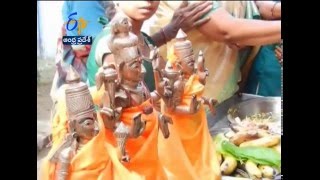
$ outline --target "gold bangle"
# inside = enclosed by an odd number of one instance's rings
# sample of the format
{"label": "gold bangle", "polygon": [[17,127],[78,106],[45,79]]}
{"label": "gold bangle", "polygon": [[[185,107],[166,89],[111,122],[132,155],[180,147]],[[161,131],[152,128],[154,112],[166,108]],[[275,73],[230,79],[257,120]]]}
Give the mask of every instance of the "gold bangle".
{"label": "gold bangle", "polygon": [[271,10],[272,16],[273,18],[274,16],[274,10],[276,6],[279,2],[278,0],[277,2],[275,2]]}

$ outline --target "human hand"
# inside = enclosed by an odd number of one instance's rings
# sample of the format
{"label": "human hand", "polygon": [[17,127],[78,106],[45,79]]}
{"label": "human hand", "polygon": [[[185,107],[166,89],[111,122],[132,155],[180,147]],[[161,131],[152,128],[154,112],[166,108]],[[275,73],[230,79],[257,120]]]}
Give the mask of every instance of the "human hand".
{"label": "human hand", "polygon": [[181,3],[181,4],[178,9],[176,9],[170,22],[169,25],[164,28],[165,34],[166,35],[168,39],[174,38],[179,29],[181,29],[185,32],[187,32],[193,28],[196,27],[200,26],[210,20],[210,17],[202,18],[201,17],[210,11],[212,7],[212,2],[210,1],[202,1],[194,3],[188,6],[188,2],[186,0]]}
{"label": "human hand", "polygon": [[275,51],[275,55],[279,61],[280,63],[281,64],[282,64],[283,58],[283,52],[282,48],[278,46],[279,47],[276,47]]}

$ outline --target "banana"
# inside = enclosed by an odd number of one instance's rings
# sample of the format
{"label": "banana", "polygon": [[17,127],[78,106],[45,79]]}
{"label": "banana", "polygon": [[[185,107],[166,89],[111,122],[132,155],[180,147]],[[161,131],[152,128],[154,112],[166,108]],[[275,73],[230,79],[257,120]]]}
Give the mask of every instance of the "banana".
{"label": "banana", "polygon": [[281,154],[281,143],[280,143],[277,145],[272,147],[273,149],[277,151],[277,152]]}
{"label": "banana", "polygon": [[225,155],[224,158],[224,160],[220,167],[221,173],[225,175],[229,175],[236,169],[237,165],[237,161],[233,156],[229,155]]}
{"label": "banana", "polygon": [[260,165],[259,168],[262,173],[262,176],[265,178],[270,178],[272,179],[275,173],[274,169],[272,167],[264,165]]}
{"label": "banana", "polygon": [[258,139],[245,142],[240,144],[240,147],[247,147],[251,146],[258,147],[269,147],[279,144],[280,140],[280,136],[272,135],[273,136],[269,136],[263,137]]}
{"label": "banana", "polygon": [[255,179],[258,178],[262,178],[262,174],[261,172],[255,163],[249,160],[247,162],[246,160],[245,167],[246,171],[247,171],[251,178]]}
{"label": "banana", "polygon": [[256,131],[252,131],[251,133],[247,131],[239,131],[241,132],[237,132],[234,136],[230,138],[230,142],[231,142],[236,145],[238,146],[243,143],[245,142],[254,140],[259,138],[258,133]]}

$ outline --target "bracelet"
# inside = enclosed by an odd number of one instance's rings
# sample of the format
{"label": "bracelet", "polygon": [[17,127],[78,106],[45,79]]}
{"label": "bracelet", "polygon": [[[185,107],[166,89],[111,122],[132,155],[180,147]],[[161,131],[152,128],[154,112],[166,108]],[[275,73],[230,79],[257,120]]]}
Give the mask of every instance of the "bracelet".
{"label": "bracelet", "polygon": [[275,2],[271,10],[272,16],[273,18],[274,16],[274,10],[276,6],[279,2],[278,0],[277,2]]}

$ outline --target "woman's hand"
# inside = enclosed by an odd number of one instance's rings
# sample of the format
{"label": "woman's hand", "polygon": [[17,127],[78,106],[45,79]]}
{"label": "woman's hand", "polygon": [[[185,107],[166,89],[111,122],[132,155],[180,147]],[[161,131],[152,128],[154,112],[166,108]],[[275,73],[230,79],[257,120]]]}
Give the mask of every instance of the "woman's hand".
{"label": "woman's hand", "polygon": [[202,18],[202,17],[212,9],[212,2],[210,1],[201,1],[188,5],[188,1],[184,0],[179,7],[175,11],[171,20],[170,23],[163,28],[160,29],[160,31],[152,35],[152,38],[155,43],[155,45],[159,47],[173,39],[177,34],[178,30],[181,29],[185,32],[187,32],[192,29],[196,27],[198,27],[204,24],[210,20],[210,17]]}
{"label": "woman's hand", "polygon": [[278,46],[279,47],[276,47],[275,51],[275,55],[281,64],[283,60],[283,52],[282,48]]}
{"label": "woman's hand", "polygon": [[188,1],[183,1],[178,9],[175,11],[170,23],[178,27],[177,29],[181,28],[184,32],[186,32],[190,30],[194,27],[200,26],[201,25],[207,22],[210,18],[205,18],[201,19],[201,17],[205,15],[207,13],[212,9],[212,2],[210,1],[202,1],[188,5]]}
{"label": "woman's hand", "polygon": [[183,1],[179,7],[180,8],[176,9],[174,13],[170,23],[164,28],[164,32],[168,40],[174,38],[176,35],[179,29],[181,29],[185,32],[187,32],[195,27],[201,26],[203,24],[209,21],[210,17],[205,18],[201,18],[212,9],[212,2],[210,1],[202,1],[188,5],[188,1]]}

